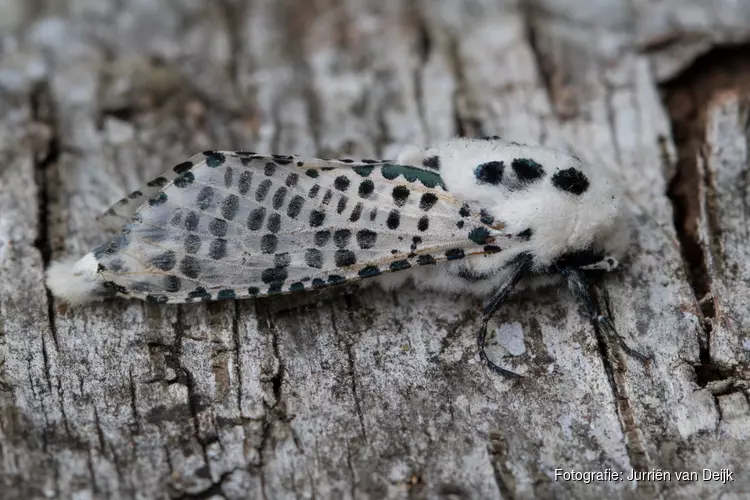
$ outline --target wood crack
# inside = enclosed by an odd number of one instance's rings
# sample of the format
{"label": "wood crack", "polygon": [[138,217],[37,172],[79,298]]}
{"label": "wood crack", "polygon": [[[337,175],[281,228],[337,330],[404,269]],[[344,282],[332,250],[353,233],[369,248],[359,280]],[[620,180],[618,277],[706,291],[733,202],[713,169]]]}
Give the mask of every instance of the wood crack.
{"label": "wood crack", "polygon": [[[706,164],[706,133],[707,117],[713,98],[727,90],[737,91],[741,87],[750,88],[750,73],[746,69],[750,60],[748,54],[749,45],[728,48],[718,48],[699,58],[683,73],[662,85],[662,99],[670,117],[672,132],[678,152],[676,172],[669,184],[667,195],[673,207],[675,229],[678,237],[687,276],[702,317],[703,334],[699,340],[699,360],[694,367],[698,386],[704,387],[711,382],[724,380],[732,376],[732,371],[728,367],[720,366],[712,359],[710,348],[713,331],[713,321],[717,319],[712,290],[712,281],[708,261],[714,261],[718,271],[722,266],[722,250],[714,243],[722,236],[715,204],[716,188],[711,170],[702,166]],[[700,233],[701,220],[705,221],[709,241],[703,242]]]}
{"label": "wood crack", "polygon": [[332,302],[331,307],[331,321],[335,336],[344,344],[344,348],[347,356],[348,370],[347,374],[351,380],[351,388],[356,411],[358,417],[361,433],[366,443],[367,441],[367,435],[364,416],[360,399],[358,394],[357,385],[357,380],[354,359],[354,354],[352,348],[351,342],[339,331],[336,320],[335,308]]}

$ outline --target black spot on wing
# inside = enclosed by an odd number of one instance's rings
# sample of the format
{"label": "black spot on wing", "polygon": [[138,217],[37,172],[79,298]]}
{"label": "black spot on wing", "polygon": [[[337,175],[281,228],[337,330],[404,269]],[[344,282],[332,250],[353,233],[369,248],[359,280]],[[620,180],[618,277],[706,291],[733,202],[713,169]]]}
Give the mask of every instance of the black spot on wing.
{"label": "black spot on wing", "polygon": [[552,178],[552,185],[559,189],[577,195],[583,194],[589,188],[589,182],[586,176],[580,171],[574,168],[569,168],[555,173]]}
{"label": "black spot on wing", "polygon": [[178,174],[183,174],[187,172],[192,168],[193,164],[192,162],[188,161],[181,163],[173,167],[173,171]]}
{"label": "black spot on wing", "polygon": [[287,187],[292,187],[296,186],[297,182],[298,182],[299,176],[297,173],[291,172],[287,177],[285,183]]}
{"label": "black spot on wing", "polygon": [[250,211],[247,221],[247,225],[248,229],[252,231],[256,231],[260,229],[263,225],[266,213],[265,207],[259,207]]}
{"label": "black spot on wing", "polygon": [[164,278],[164,287],[167,292],[174,293],[178,292],[181,288],[181,280],[179,277],[170,275]]}
{"label": "black spot on wing", "polygon": [[267,254],[271,254],[275,252],[277,248],[278,243],[278,239],[276,235],[272,234],[266,234],[261,237],[260,246],[262,253]]}
{"label": "black spot on wing", "polygon": [[319,269],[322,268],[323,260],[323,256],[321,251],[313,248],[306,249],[305,258],[305,262],[308,266]]}
{"label": "black spot on wing", "polygon": [[266,179],[259,184],[255,194],[255,198],[257,202],[262,202],[267,196],[271,186],[272,180]]}
{"label": "black spot on wing", "polygon": [[209,222],[209,230],[213,236],[221,237],[225,236],[228,230],[228,222],[222,219],[214,218]]}
{"label": "black spot on wing", "polygon": [[358,191],[359,196],[363,198],[367,198],[371,195],[374,190],[375,185],[373,181],[369,179],[366,179],[359,184]]}
{"label": "black spot on wing", "polygon": [[347,247],[349,243],[351,238],[351,230],[347,229],[343,229],[334,231],[333,239],[334,243],[338,248],[342,248]]}
{"label": "black spot on wing", "polygon": [[221,213],[222,217],[228,220],[233,220],[237,213],[239,208],[239,197],[233,194],[231,194],[226,197],[222,203],[221,208]]}
{"label": "black spot on wing", "polygon": [[274,263],[275,267],[288,267],[291,262],[291,255],[287,252],[282,253],[274,255]]}
{"label": "black spot on wing", "polygon": [[341,267],[345,267],[350,266],[356,264],[356,257],[353,251],[349,250],[339,249],[334,254],[334,258],[336,266]]}
{"label": "black spot on wing", "polygon": [[314,241],[317,246],[322,247],[327,244],[331,237],[331,232],[327,230],[323,230],[321,231],[317,231],[314,236]]}
{"label": "black spot on wing", "polygon": [[276,282],[282,282],[288,278],[288,271],[284,268],[280,268],[276,267],[274,268],[268,268],[263,270],[261,274],[261,279],[264,283],[268,284]]}
{"label": "black spot on wing", "polygon": [[211,204],[214,194],[214,189],[208,186],[204,186],[199,192],[196,199],[197,206],[202,210],[208,210]]}
{"label": "black spot on wing", "polygon": [[176,255],[173,251],[169,250],[156,256],[151,260],[151,264],[155,267],[161,270],[166,271],[173,269],[176,264]]}
{"label": "black spot on wing", "polygon": [[248,171],[243,171],[239,177],[238,185],[239,193],[242,195],[246,195],[249,191],[251,187],[252,183],[252,172]]}
{"label": "black spot on wing", "polygon": [[281,208],[284,203],[287,192],[287,188],[283,186],[277,189],[272,198],[272,204],[273,208],[277,210]]}
{"label": "black spot on wing", "polygon": [[215,260],[219,260],[226,256],[227,252],[227,240],[218,238],[213,240],[212,240],[209,246],[209,256]]}
{"label": "black spot on wing", "polygon": [[375,244],[377,240],[377,233],[372,230],[364,229],[357,232],[356,239],[358,244],[361,249],[367,249],[372,248]]}
{"label": "black spot on wing", "polygon": [[406,202],[410,194],[410,190],[406,186],[400,185],[394,187],[392,191],[392,197],[394,202],[396,206],[402,207]]}
{"label": "black spot on wing", "polygon": [[198,228],[200,219],[200,215],[194,211],[190,211],[185,219],[185,228],[189,231],[194,231]]}
{"label": "black spot on wing", "polygon": [[329,189],[327,189],[321,201],[321,204],[326,205],[328,205],[333,195],[333,191]]}
{"label": "black spot on wing", "polygon": [[420,208],[424,211],[428,211],[434,206],[438,199],[436,195],[428,192],[423,194],[420,200]]}
{"label": "black spot on wing", "polygon": [[309,218],[309,225],[312,227],[318,227],[322,225],[325,219],[325,212],[318,210],[311,210]]}
{"label": "black spot on wing", "polygon": [[190,234],[185,237],[184,243],[184,249],[186,253],[191,254],[196,254],[200,250],[202,241],[200,237],[194,234]]}
{"label": "black spot on wing", "polygon": [[339,175],[334,181],[334,186],[337,190],[342,191],[346,191],[348,188],[350,184],[350,180],[345,176],[343,175]]}
{"label": "black spot on wing", "polygon": [[299,195],[295,195],[290,201],[287,210],[287,216],[294,219],[298,216],[303,206],[305,201],[303,197]]}
{"label": "black spot on wing", "polygon": [[388,228],[394,230],[398,228],[400,224],[400,214],[398,210],[392,210],[389,214],[386,221]]}
{"label": "black spot on wing", "polygon": [[267,224],[266,226],[267,230],[273,233],[278,233],[280,229],[281,221],[281,216],[277,213],[272,213],[268,218]]}
{"label": "black spot on wing", "polygon": [[353,209],[349,219],[352,222],[357,222],[361,216],[363,206],[361,202],[358,202]]}
{"label": "black spot on wing", "polygon": [[338,214],[342,214],[345,210],[347,205],[348,199],[347,197],[342,195],[339,200],[337,206],[336,211]]}
{"label": "black spot on wing", "polygon": [[180,270],[183,274],[189,278],[196,279],[200,274],[201,268],[200,263],[196,257],[189,255],[183,257],[180,263]]}

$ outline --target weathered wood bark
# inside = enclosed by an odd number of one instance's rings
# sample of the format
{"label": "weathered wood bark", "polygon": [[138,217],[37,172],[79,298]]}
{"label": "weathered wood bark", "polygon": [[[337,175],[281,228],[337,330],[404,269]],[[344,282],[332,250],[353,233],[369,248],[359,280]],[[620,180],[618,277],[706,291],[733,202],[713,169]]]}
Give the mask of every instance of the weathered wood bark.
{"label": "weathered wood bark", "polygon": [[[728,0],[615,0],[581,1],[441,0],[122,0],[0,1],[0,343],[0,497],[5,498],[546,498],[739,498],[750,489],[748,381],[750,377],[750,159],[748,46],[715,53],[715,45],[750,43],[750,3]],[[645,366],[587,325],[566,291],[535,295],[502,310],[490,355],[528,376],[518,381],[500,379],[478,363],[474,343],[480,304],[473,299],[369,289],[350,294],[267,301],[244,301],[171,307],[120,301],[70,311],[52,300],[43,286],[43,268],[53,258],[82,254],[105,240],[93,217],[119,196],[199,150],[243,149],[316,155],[393,156],[401,143],[425,143],[457,134],[490,135],[571,148],[604,166],[615,165],[628,188],[637,220],[636,240],[626,268],[601,282],[619,333],[632,349],[654,356]],[[582,471],[691,471],[731,469],[735,482],[597,481],[587,484],[556,479],[557,469]]]}

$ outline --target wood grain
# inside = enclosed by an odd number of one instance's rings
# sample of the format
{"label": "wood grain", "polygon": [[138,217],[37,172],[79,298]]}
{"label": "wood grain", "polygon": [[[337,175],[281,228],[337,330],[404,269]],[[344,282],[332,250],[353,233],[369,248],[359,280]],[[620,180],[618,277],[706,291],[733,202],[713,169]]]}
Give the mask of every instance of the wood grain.
{"label": "wood grain", "polygon": [[[5,499],[56,498],[717,498],[740,498],[750,490],[748,381],[750,377],[750,190],[750,79],[739,68],[750,43],[750,4],[744,2],[597,0],[584,9],[572,0],[224,0],[8,1],[0,2],[0,375],[0,496]],[[406,290],[387,294],[375,288],[284,299],[169,306],[117,301],[71,310],[53,300],[43,285],[43,269],[53,259],[82,255],[107,238],[93,219],[113,201],[198,151],[220,148],[327,156],[393,157],[405,143],[425,144],[457,135],[484,135],[567,148],[616,172],[627,187],[636,223],[632,252],[623,269],[598,284],[625,345],[653,358],[645,365],[586,323],[566,290],[523,296],[500,311],[489,355],[527,376],[517,381],[499,378],[479,363],[474,340],[481,304],[474,299]],[[672,481],[622,481],[568,482],[556,479],[555,470],[604,471],[672,471]],[[734,482],[676,482],[674,472],[706,469],[734,471]]]}

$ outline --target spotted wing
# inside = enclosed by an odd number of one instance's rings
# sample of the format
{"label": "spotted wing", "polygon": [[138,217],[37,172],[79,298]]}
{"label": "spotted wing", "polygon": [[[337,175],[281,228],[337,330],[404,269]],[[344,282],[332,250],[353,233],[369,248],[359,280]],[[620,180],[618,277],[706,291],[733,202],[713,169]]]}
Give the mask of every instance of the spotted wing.
{"label": "spotted wing", "polygon": [[95,250],[101,279],[121,294],[161,302],[179,302],[267,295],[321,287],[476,254],[500,251],[501,225],[447,193],[438,172],[429,169],[371,160],[364,161],[307,159],[294,156],[266,156],[236,152],[208,152],[178,167],[181,171],[132,212],[131,219],[112,242]]}

